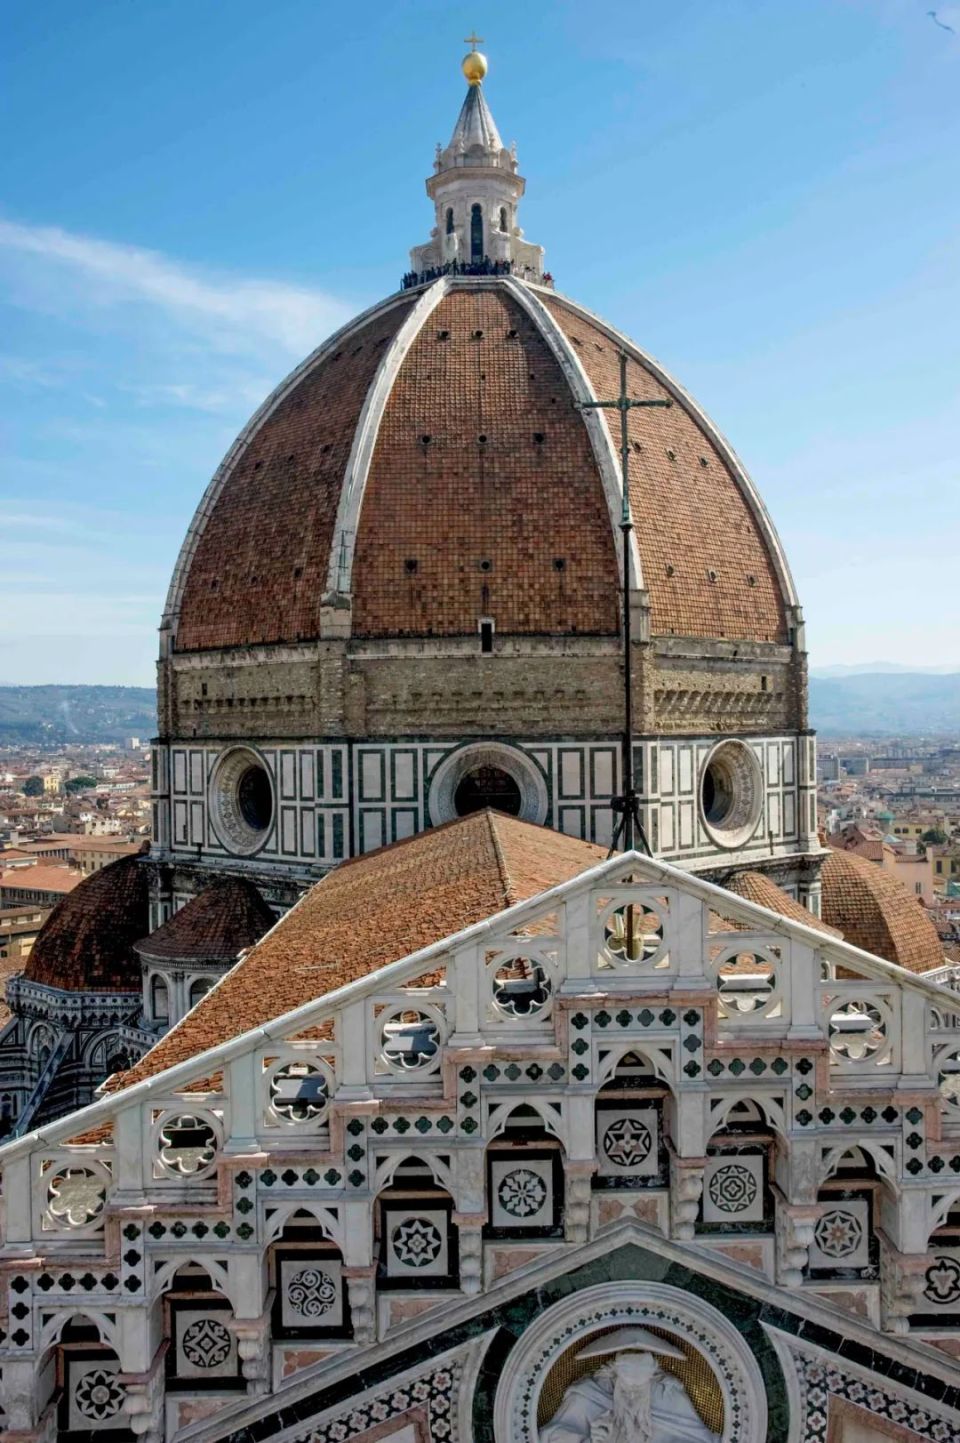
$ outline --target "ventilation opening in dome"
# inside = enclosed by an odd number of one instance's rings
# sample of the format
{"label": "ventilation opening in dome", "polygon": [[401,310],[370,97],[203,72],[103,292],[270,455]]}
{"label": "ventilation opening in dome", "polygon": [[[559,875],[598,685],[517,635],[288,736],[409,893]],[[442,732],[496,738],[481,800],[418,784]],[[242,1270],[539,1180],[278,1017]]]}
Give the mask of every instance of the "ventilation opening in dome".
{"label": "ventilation opening in dome", "polygon": [[467,773],[457,786],[454,799],[455,810],[458,816],[465,816],[488,807],[515,816],[520,814],[522,803],[521,791],[515,779],[502,769],[490,766],[481,766]]}
{"label": "ventilation opening in dome", "polygon": [[237,805],[244,822],[255,832],[265,831],[269,825],[272,814],[272,790],[266,772],[261,766],[251,765],[242,774],[237,787]]}

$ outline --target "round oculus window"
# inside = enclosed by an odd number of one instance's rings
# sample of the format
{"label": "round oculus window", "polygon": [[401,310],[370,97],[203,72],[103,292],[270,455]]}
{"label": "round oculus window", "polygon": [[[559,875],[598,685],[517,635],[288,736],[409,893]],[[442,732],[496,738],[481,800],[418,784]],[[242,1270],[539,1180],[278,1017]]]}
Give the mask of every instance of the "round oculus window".
{"label": "round oculus window", "polygon": [[700,778],[700,803],[701,819],[708,834],[716,844],[726,849],[734,849],[746,845],[756,830],[761,815],[763,794],[760,764],[753,750],[740,740],[729,740],[719,744],[707,756]]}
{"label": "round oculus window", "polygon": [[273,787],[265,765],[256,752],[243,746],[226,752],[217,763],[211,783],[211,811],[213,824],[219,838],[228,851],[236,855],[249,855],[258,851],[266,841],[273,820],[274,810]]}
{"label": "round oculus window", "polygon": [[458,816],[465,816],[488,807],[516,816],[520,814],[523,803],[522,793],[516,779],[501,768],[493,766],[480,766],[466,773],[457,785],[454,795],[454,806]]}
{"label": "round oculus window", "polygon": [[548,811],[548,793],[543,776],[536,764],[519,749],[495,742],[468,744],[452,752],[437,767],[430,782],[427,801],[430,824],[435,825],[488,808],[540,824],[545,822]]}

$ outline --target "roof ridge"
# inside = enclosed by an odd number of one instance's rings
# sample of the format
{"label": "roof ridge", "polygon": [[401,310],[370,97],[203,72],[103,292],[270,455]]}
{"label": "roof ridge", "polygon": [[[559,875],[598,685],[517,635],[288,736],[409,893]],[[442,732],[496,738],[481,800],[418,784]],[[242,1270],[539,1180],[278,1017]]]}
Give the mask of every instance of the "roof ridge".
{"label": "roof ridge", "polygon": [[515,888],[511,880],[507,864],[506,857],[495,823],[495,819],[498,815],[493,808],[488,807],[484,809],[487,819],[497,865],[506,900],[511,905],[515,899]]}

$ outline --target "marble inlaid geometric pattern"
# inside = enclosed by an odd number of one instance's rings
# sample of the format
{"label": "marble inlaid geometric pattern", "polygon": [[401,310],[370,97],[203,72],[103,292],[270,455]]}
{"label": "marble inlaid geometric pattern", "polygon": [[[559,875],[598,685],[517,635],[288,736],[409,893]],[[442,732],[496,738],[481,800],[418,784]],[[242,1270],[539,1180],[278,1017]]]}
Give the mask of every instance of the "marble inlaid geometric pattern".
{"label": "marble inlaid geometric pattern", "polygon": [[516,1156],[508,1161],[493,1161],[490,1168],[491,1178],[490,1218],[493,1226],[510,1228],[547,1227],[553,1224],[553,1163],[549,1160],[526,1160]]}
{"label": "marble inlaid geometric pattern", "polygon": [[960,1312],[960,1248],[936,1248],[924,1275],[918,1311],[922,1313],[942,1311],[956,1317]]}
{"label": "marble inlaid geometric pattern", "polygon": [[343,1320],[342,1265],[337,1259],[313,1258],[305,1255],[300,1259],[283,1259],[279,1265],[279,1284],[281,1292],[281,1321],[285,1328],[341,1327]]}
{"label": "marble inlaid geometric pattern", "polygon": [[736,1222],[761,1222],[763,1218],[763,1160],[760,1156],[748,1155],[732,1156],[728,1154],[708,1159],[704,1174],[703,1207],[703,1221],[710,1223]]}
{"label": "marble inlaid geometric pattern", "polygon": [[387,1234],[386,1262],[388,1277],[440,1277],[448,1273],[448,1214],[445,1210],[421,1209],[412,1208],[408,1211],[391,1210],[385,1214],[384,1226]]}
{"label": "marble inlaid geometric pattern", "polygon": [[222,1312],[209,1313],[199,1310],[185,1309],[176,1311],[176,1371],[179,1378],[212,1378],[235,1377],[237,1370],[236,1340],[225,1324],[229,1314]]}
{"label": "marble inlaid geometric pattern", "polygon": [[318,1425],[314,1423],[288,1443],[343,1443],[372,1431],[377,1438],[387,1419],[400,1419],[415,1410],[427,1412],[430,1443],[459,1443],[460,1436],[457,1421],[457,1402],[461,1381],[462,1365],[458,1362],[429,1373],[411,1377],[394,1386],[391,1391],[357,1404]]}
{"label": "marble inlaid geometric pattern", "polygon": [[649,1107],[641,1109],[597,1111],[598,1171],[603,1176],[655,1177],[659,1170],[659,1121],[657,1108]]}
{"label": "marble inlaid geometric pattern", "polygon": [[123,1405],[127,1390],[115,1379],[119,1369],[119,1361],[106,1359],[69,1360],[69,1388],[68,1429],[91,1431],[124,1426]]}
{"label": "marble inlaid geometric pattern", "polygon": [[881,1419],[905,1429],[930,1443],[957,1443],[955,1416],[950,1419],[937,1415],[935,1403],[926,1408],[901,1395],[872,1376],[850,1374],[820,1360],[794,1352],[804,1409],[802,1428],[803,1443],[827,1443],[831,1396],[855,1404]]}
{"label": "marble inlaid geometric pattern", "polygon": [[869,1244],[869,1210],[867,1201],[838,1201],[823,1204],[814,1231],[814,1235],[809,1252],[809,1267],[819,1269],[867,1267],[870,1263]]}

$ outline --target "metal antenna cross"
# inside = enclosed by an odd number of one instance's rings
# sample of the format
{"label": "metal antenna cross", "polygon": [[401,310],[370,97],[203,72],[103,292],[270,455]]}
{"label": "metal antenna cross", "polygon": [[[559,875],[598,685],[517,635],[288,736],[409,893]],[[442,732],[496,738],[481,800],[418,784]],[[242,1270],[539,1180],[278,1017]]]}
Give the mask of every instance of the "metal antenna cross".
{"label": "metal antenna cross", "polygon": [[638,840],[646,855],[653,855],[642,824],[639,793],[636,788],[633,749],[633,713],[630,596],[630,541],[633,525],[629,494],[629,449],[628,418],[631,408],[670,408],[673,401],[658,399],[643,400],[630,398],[627,389],[627,354],[620,352],[620,393],[616,399],[581,403],[579,409],[614,409],[620,412],[621,449],[622,508],[620,526],[622,538],[622,631],[624,666],[624,729],[622,745],[623,795],[612,799],[613,810],[620,813],[610,847],[611,855],[621,838],[624,851],[632,850]]}

